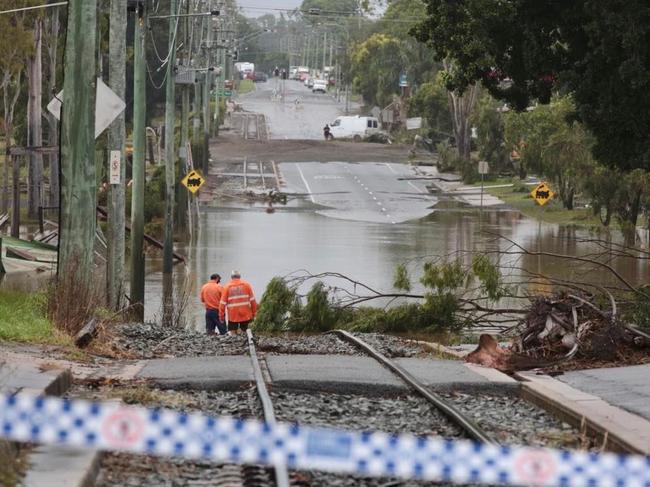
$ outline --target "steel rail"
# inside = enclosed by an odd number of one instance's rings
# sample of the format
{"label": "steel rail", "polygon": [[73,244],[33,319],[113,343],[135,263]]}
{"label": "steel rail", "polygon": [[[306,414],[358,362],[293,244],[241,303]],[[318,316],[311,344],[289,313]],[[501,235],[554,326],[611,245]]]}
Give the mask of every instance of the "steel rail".
{"label": "steel rail", "polygon": [[352,343],[366,352],[379,362],[388,368],[433,405],[448,418],[460,427],[473,439],[482,443],[493,444],[497,443],[474,422],[437,394],[431,391],[403,368],[376,350],[366,342],[344,330],[335,330],[327,333],[335,334],[344,340]]}
{"label": "steel rail", "polygon": [[[272,400],[268,392],[254,343],[253,335],[251,330],[248,328],[246,332],[248,341],[249,353],[251,359],[256,387],[262,405],[265,423],[272,425],[276,423]],[[282,464],[274,464],[274,470],[277,487],[290,487],[290,482],[286,465]]]}

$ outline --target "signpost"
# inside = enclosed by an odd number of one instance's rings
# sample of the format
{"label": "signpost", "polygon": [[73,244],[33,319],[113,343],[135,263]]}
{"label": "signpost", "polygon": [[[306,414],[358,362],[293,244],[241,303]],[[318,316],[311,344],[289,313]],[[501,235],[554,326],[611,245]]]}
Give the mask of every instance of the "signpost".
{"label": "signpost", "polygon": [[484,182],[484,175],[489,173],[489,165],[487,161],[479,161],[478,166],[478,171],[481,176],[481,189],[480,208],[482,212],[483,204]]}
{"label": "signpost", "polygon": [[547,183],[542,182],[536,186],[530,194],[535,201],[538,205],[543,206],[547,204],[555,195],[555,194]]}
{"label": "signpost", "polygon": [[117,185],[121,184],[121,151],[117,150],[110,151],[110,155],[109,172],[110,170],[109,179],[109,184],[113,185]]}
{"label": "signpost", "polygon": [[193,195],[205,184],[205,180],[201,174],[196,170],[192,169],[181,181],[181,185],[182,183]]}

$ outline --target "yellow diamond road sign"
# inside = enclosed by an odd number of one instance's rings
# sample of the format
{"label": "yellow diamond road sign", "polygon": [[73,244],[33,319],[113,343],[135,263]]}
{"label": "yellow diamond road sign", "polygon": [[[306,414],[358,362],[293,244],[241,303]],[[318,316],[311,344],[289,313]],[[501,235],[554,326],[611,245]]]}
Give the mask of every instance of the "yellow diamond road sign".
{"label": "yellow diamond road sign", "polygon": [[192,194],[196,193],[205,182],[205,180],[201,174],[197,170],[192,170],[180,181]]}
{"label": "yellow diamond road sign", "polygon": [[544,181],[536,186],[534,190],[530,193],[533,199],[541,206],[542,206],[549,202],[555,195],[555,194],[548,185]]}

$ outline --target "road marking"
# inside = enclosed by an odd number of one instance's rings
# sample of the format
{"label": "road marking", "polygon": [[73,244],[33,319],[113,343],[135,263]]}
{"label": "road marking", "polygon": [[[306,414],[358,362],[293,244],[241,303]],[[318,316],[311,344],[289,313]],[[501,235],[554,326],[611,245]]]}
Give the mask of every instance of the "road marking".
{"label": "road marking", "polygon": [[377,201],[376,200],[378,199],[374,196],[373,195],[373,200]]}
{"label": "road marking", "polygon": [[312,203],[316,203],[314,196],[313,197],[312,191],[300,167],[300,165],[297,165],[298,170],[308,192]]}
{"label": "road marking", "polygon": [[385,163],[385,164],[390,170],[392,172],[395,174],[397,174],[397,173],[392,167],[390,163]]}
{"label": "road marking", "polygon": [[425,192],[419,188],[411,182],[410,181],[406,182],[411,186],[417,191],[420,193],[421,193]]}
{"label": "road marking", "polygon": [[375,203],[380,206],[381,206],[382,203],[378,201]]}
{"label": "road marking", "polygon": [[371,191],[368,192],[370,193],[368,194],[373,195],[373,192]]}
{"label": "road marking", "polygon": [[383,207],[382,206],[381,211],[385,212],[387,210]]}

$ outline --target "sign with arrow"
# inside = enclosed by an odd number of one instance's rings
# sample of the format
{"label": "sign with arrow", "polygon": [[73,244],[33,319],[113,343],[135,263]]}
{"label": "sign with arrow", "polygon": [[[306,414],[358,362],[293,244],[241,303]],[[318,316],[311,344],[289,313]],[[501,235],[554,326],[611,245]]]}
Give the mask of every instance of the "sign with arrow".
{"label": "sign with arrow", "polygon": [[542,182],[536,186],[530,194],[537,204],[542,206],[549,202],[555,195],[551,188],[544,182]]}
{"label": "sign with arrow", "polygon": [[204,177],[196,170],[192,170],[180,181],[191,193],[195,194],[203,185],[205,181]]}

